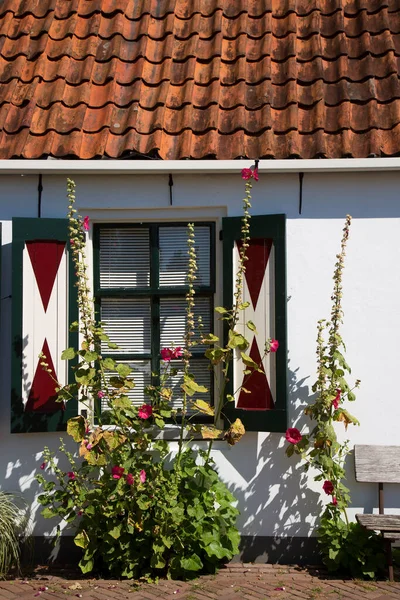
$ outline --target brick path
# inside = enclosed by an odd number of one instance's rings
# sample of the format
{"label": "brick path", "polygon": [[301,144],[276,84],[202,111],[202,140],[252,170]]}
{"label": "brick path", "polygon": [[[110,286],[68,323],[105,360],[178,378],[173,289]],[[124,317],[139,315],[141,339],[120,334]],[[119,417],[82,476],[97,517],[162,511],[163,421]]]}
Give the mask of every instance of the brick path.
{"label": "brick path", "polygon": [[0,581],[0,600],[30,600],[34,598],[49,600],[81,598],[85,600],[263,600],[271,599],[282,600],[400,600],[400,581],[395,583],[329,579],[315,572],[298,568],[275,565],[239,565],[229,566],[219,572],[217,576],[205,576],[190,582],[162,581],[157,584],[148,584],[136,587],[129,581],[106,580],[74,578],[68,574],[64,575],[37,574],[32,579],[17,579],[10,581]]}

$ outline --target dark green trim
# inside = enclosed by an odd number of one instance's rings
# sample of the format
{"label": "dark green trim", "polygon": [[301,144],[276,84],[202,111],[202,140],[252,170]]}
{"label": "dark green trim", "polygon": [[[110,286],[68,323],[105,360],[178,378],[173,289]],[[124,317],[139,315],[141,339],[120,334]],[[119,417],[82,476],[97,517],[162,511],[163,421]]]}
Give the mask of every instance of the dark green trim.
{"label": "dark green trim", "polygon": [[[65,411],[60,410],[54,413],[47,414],[30,412],[25,414],[22,398],[22,350],[24,342],[22,338],[23,276],[23,252],[26,241],[47,240],[68,241],[68,221],[65,219],[13,218],[12,264],[12,329],[11,392],[11,433],[20,433],[54,431],[65,431],[67,419],[77,414],[77,400],[68,401]],[[69,273],[69,323],[78,319],[78,310],[74,271],[71,255],[69,251],[68,269]],[[69,333],[69,346],[77,347],[78,339],[77,333]],[[69,369],[69,378],[72,374],[72,366],[70,362]]]}
{"label": "dark green trim", "polygon": [[[286,227],[286,215],[263,215],[261,216],[252,216],[250,224],[250,238],[273,239],[274,249],[275,289],[275,335],[279,343],[279,348],[276,354],[276,386],[275,409],[265,411],[247,411],[235,408],[229,403],[224,410],[228,423],[240,417],[247,431],[285,432],[287,425],[287,338],[286,313],[287,300],[286,285],[286,245],[285,241]],[[233,297],[233,269],[232,258],[234,242],[241,239],[241,217],[233,217],[231,218],[223,218],[223,252],[224,278],[223,301],[226,308],[232,307]],[[233,393],[233,380],[231,368],[227,393]]]}

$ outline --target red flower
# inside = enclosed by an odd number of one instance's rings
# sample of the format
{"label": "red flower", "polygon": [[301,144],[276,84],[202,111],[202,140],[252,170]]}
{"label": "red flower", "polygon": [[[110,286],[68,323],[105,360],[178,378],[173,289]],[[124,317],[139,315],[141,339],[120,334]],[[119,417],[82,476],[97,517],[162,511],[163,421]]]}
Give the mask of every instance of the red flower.
{"label": "red flower", "polygon": [[277,340],[273,339],[272,339],[270,343],[270,352],[276,352],[279,347],[279,342]]}
{"label": "red flower", "polygon": [[122,467],[118,466],[114,466],[113,468],[112,466],[112,475],[113,479],[115,479],[119,480],[122,476],[124,472],[125,469]]}
{"label": "red flower", "polygon": [[77,516],[82,516],[83,512],[81,509],[79,512],[78,510]]}
{"label": "red flower", "polygon": [[332,498],[332,503],[335,507],[337,504],[337,499],[334,495]]}
{"label": "red flower", "polygon": [[328,480],[326,480],[323,485],[323,489],[326,494],[329,495],[333,495],[334,491],[334,486],[332,482]]}
{"label": "red flower", "polygon": [[176,359],[181,357],[183,354],[182,348],[180,347],[176,347],[172,352],[172,358]]}
{"label": "red flower", "polygon": [[253,171],[253,177],[256,182],[259,180],[258,169],[258,167],[256,166]]}
{"label": "red flower", "polygon": [[285,435],[287,441],[292,444],[296,445],[297,444],[302,440],[302,436],[300,432],[297,428],[288,428]]}
{"label": "red flower", "polygon": [[126,477],[126,482],[128,485],[132,485],[134,482],[134,478],[132,474],[128,474]]}
{"label": "red flower", "polygon": [[143,404],[139,409],[138,414],[139,418],[143,419],[147,419],[151,417],[153,413],[153,410],[151,406],[147,404]]}
{"label": "red flower", "polygon": [[85,231],[88,231],[89,229],[89,217],[87,216],[85,216],[83,220],[83,227]]}
{"label": "red flower", "polygon": [[44,462],[40,465],[40,469],[43,470],[46,468],[46,464],[48,463]]}
{"label": "red flower", "polygon": [[99,399],[103,398],[105,395],[105,393],[104,392],[100,390],[97,395]]}
{"label": "red flower", "polygon": [[253,172],[251,168],[243,168],[241,172],[242,179],[244,180],[248,180],[252,178],[253,176]]}
{"label": "red flower", "polygon": [[75,473],[71,471],[67,473],[68,476],[70,480],[75,480],[76,476],[75,478]]}
{"label": "red flower", "polygon": [[161,351],[161,357],[163,361],[170,362],[173,357],[173,350],[172,350],[169,348],[163,348]]}
{"label": "red flower", "polygon": [[332,400],[332,405],[335,409],[336,410],[338,409],[341,398],[341,391],[342,390],[338,389],[336,390],[337,394],[333,401]]}

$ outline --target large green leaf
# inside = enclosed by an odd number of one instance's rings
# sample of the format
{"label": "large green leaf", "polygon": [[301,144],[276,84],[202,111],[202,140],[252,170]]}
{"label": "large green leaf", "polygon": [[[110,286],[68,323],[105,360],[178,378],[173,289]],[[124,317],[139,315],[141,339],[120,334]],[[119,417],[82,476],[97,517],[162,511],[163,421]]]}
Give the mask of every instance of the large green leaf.
{"label": "large green leaf", "polygon": [[79,415],[68,420],[67,425],[67,433],[73,438],[75,442],[81,442],[84,438],[86,430],[86,424],[85,420],[83,416]]}
{"label": "large green leaf", "polygon": [[180,562],[182,569],[189,571],[196,571],[200,570],[203,566],[203,564],[201,560],[198,555],[194,554],[193,554],[189,557],[185,558],[181,558]]}

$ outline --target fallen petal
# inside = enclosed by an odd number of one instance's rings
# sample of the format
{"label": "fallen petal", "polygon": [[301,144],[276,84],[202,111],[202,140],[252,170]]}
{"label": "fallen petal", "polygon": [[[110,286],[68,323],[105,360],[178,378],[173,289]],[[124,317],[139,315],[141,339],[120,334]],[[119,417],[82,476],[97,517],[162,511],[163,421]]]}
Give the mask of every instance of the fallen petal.
{"label": "fallen petal", "polygon": [[285,587],[277,587],[273,589],[276,591],[285,591]]}

